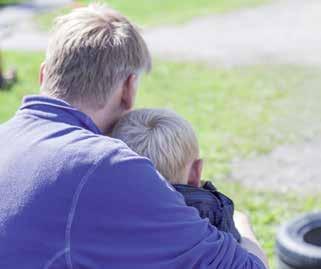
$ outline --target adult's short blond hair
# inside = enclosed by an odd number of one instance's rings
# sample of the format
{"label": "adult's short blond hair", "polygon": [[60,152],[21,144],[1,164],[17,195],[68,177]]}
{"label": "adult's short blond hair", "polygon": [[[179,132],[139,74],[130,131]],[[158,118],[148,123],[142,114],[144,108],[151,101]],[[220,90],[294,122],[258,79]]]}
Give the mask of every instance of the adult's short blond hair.
{"label": "adult's short blond hair", "polygon": [[173,111],[165,109],[139,109],[130,112],[123,116],[115,126],[112,133],[113,137],[121,140],[127,144],[131,149],[140,155],[147,157],[152,161],[160,173],[172,184],[182,183],[186,183],[184,177],[184,170],[187,166],[189,162],[197,158],[199,153],[199,147],[196,135],[190,123]]}
{"label": "adult's short blond hair", "polygon": [[131,74],[137,74],[143,71],[149,71],[151,67],[151,57],[145,42],[136,27],[130,23],[128,19],[116,11],[102,4],[93,4],[88,6],[75,9],[70,13],[56,19],[52,34],[47,50],[45,62],[45,73],[42,90],[51,96],[74,103],[90,102],[100,106],[104,105],[115,89]]}

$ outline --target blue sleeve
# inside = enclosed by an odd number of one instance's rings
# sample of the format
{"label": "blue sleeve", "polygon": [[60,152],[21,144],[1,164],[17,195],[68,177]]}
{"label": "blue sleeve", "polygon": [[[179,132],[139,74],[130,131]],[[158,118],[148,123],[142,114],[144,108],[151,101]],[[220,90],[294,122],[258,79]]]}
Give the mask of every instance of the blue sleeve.
{"label": "blue sleeve", "polygon": [[214,268],[261,269],[265,268],[259,259],[245,251],[229,234],[220,232],[207,221],[200,218],[196,209],[186,206],[182,196],[170,187],[147,159],[136,159],[113,163],[109,160],[98,165],[83,183],[78,193],[70,220],[70,228],[66,235],[69,252],[67,259],[74,268],[99,268],[132,269],[157,268],[161,269],[180,268]]}

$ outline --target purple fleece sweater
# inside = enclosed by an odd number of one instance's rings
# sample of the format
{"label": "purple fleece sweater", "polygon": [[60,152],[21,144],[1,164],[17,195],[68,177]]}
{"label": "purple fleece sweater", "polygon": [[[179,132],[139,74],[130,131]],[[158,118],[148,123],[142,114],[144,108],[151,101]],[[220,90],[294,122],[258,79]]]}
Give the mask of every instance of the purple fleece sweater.
{"label": "purple fleece sweater", "polygon": [[150,161],[135,154],[121,141],[103,136],[90,118],[61,100],[38,96],[25,97],[23,105],[13,118],[0,126],[0,268],[13,269],[66,269],[90,268],[127,269],[216,268],[263,269],[264,265],[255,257],[240,247],[230,234],[220,232],[206,220],[200,218],[196,209],[185,205],[183,197],[169,186],[155,169]]}

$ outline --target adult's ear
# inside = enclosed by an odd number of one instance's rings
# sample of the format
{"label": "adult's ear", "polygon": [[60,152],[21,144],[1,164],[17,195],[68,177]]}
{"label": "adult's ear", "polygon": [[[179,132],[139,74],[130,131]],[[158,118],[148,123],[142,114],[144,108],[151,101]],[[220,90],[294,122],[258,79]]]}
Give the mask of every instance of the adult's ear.
{"label": "adult's ear", "polygon": [[39,84],[42,85],[44,80],[45,65],[44,61],[43,63],[41,63],[39,74]]}
{"label": "adult's ear", "polygon": [[190,169],[189,174],[188,180],[188,184],[195,187],[200,187],[201,183],[201,178],[203,167],[203,161],[202,159],[198,159],[194,161],[193,162]]}
{"label": "adult's ear", "polygon": [[135,103],[136,94],[138,86],[138,76],[134,74],[130,74],[124,83],[123,86],[121,101],[122,106],[124,110],[131,110],[133,107]]}

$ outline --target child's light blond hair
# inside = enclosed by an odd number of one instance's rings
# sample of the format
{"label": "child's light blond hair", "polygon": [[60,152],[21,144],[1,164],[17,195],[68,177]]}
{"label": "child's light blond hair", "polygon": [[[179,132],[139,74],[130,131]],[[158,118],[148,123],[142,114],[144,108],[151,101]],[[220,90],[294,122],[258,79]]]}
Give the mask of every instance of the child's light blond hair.
{"label": "child's light blond hair", "polygon": [[198,158],[199,152],[199,148],[197,139],[191,124],[186,120],[173,111],[165,109],[138,109],[130,112],[120,119],[112,131],[112,136],[123,141],[135,152],[150,159],[154,164],[160,173],[172,184],[187,184],[184,172],[188,164],[192,161]]}

